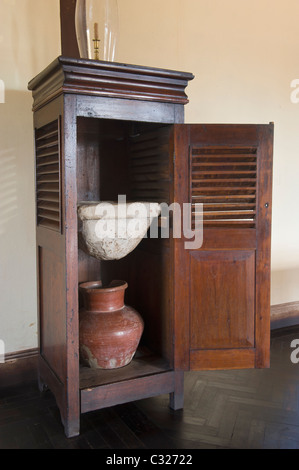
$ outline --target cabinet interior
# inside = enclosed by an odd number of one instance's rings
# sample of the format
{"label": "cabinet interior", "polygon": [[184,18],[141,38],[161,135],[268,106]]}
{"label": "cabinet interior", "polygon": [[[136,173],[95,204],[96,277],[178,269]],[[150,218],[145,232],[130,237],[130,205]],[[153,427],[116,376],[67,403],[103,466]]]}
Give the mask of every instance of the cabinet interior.
{"label": "cabinet interior", "polygon": [[[172,181],[169,148],[169,137],[172,126],[158,123],[144,123],[103,119],[85,118],[77,119],[77,204],[86,201],[117,201],[119,195],[126,196],[126,201],[167,202],[171,201]],[[78,251],[78,283],[90,281],[101,280],[106,285],[116,278],[128,281],[128,288],[125,295],[125,303],[135,308],[143,318],[145,325],[139,349],[135,355],[136,359],[144,357],[151,368],[155,366],[169,368],[173,367],[173,320],[171,315],[172,289],[171,265],[172,261],[171,252],[172,239],[146,237],[134,251],[121,260],[113,261],[99,261],[80,249]],[[127,373],[135,367],[139,374],[146,374],[147,368],[138,366],[134,365],[128,366],[123,371],[89,371],[81,367],[81,383],[84,387],[92,385],[96,375],[98,380]]]}

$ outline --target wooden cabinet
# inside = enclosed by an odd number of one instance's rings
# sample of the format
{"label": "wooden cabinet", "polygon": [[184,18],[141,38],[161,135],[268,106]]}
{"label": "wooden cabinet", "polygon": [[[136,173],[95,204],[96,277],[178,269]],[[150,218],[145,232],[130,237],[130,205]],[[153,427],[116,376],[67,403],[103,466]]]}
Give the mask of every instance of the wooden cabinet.
{"label": "wooden cabinet", "polygon": [[[269,367],[270,311],[270,252],[273,125],[210,125],[184,124],[184,105],[189,101],[184,91],[193,74],[152,68],[65,58],[60,57],[30,82],[29,88],[33,93],[33,103],[36,150],[36,218],[40,342],[39,375],[40,387],[48,386],[55,395],[67,436],[74,436],[80,433],[80,414],[104,407],[165,393],[170,393],[170,406],[174,409],[183,408],[184,371],[192,370]],[[157,238],[146,237],[131,254],[119,261],[100,261],[79,250],[77,206],[82,201],[116,200],[120,194],[131,200],[183,205],[189,203],[197,210],[197,204],[203,204],[203,243],[196,248],[187,236],[174,237],[174,227],[170,224],[169,237],[162,236],[162,227]],[[105,282],[122,278],[128,282],[126,303],[136,308],[144,319],[145,327],[140,347],[131,364],[121,369],[96,371],[80,365],[78,340],[80,299],[78,293],[78,283],[101,279]],[[192,225],[194,230],[195,219],[193,210]]]}

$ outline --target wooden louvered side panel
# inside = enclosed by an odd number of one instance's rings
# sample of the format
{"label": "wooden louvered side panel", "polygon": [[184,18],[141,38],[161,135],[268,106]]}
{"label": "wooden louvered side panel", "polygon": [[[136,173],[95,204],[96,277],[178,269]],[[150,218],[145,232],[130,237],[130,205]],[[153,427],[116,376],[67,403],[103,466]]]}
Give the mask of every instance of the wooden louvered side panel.
{"label": "wooden louvered side panel", "polygon": [[[209,147],[205,148],[197,147],[191,147],[191,198],[193,206],[193,228],[195,225],[195,215],[203,215],[204,226],[209,227],[222,227],[255,228],[256,222],[257,178],[257,148],[251,148]],[[199,213],[196,204],[203,203],[203,214]]]}
{"label": "wooden louvered side panel", "polygon": [[132,200],[153,202],[164,202],[169,203],[170,199],[170,183],[171,174],[169,166],[169,140],[170,128],[166,126],[151,132],[145,132],[130,138],[129,151],[130,158],[129,171],[130,186],[131,188],[130,197]]}
{"label": "wooden louvered side panel", "polygon": [[60,173],[60,130],[59,121],[57,120],[49,124],[36,130],[35,135],[36,163],[36,184],[37,226],[42,226],[59,232],[61,229],[61,190],[60,186],[61,182]]}

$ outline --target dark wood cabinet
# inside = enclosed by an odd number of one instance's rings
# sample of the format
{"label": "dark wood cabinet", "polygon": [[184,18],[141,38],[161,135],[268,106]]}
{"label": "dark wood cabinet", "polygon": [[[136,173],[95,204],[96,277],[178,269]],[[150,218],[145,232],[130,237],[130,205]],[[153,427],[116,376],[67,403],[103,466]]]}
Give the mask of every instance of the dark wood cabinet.
{"label": "dark wood cabinet", "polygon": [[[170,393],[170,406],[174,409],[183,408],[184,371],[193,370],[268,367],[270,332],[270,251],[273,125],[224,125],[184,124],[184,105],[188,102],[185,89],[193,74],[121,64],[81,60],[60,57],[28,84],[32,91],[36,150],[36,218],[40,344],[39,371],[40,387],[48,386],[55,394],[67,437],[78,435],[80,428],[80,414],[104,407],[165,393]],[[169,228],[169,237],[159,236],[155,238],[146,237],[132,253],[119,261],[100,261],[79,250],[77,205],[83,201],[117,200],[118,195],[125,195],[128,200],[183,204],[190,203],[196,212],[196,203],[203,204],[203,244],[195,249],[187,236],[175,238],[173,224]],[[140,347],[131,364],[119,370],[92,370],[79,364],[79,282],[101,280],[123,279],[128,282],[126,303],[136,308],[144,319],[145,327]]]}

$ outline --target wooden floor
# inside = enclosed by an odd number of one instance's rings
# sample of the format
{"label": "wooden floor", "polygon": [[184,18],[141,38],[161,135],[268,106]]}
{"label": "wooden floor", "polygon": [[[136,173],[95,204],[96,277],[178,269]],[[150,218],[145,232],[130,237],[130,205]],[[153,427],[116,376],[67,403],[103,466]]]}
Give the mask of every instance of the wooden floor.
{"label": "wooden floor", "polygon": [[65,438],[58,410],[51,392],[40,396],[35,383],[0,390],[0,449],[213,449],[299,449],[299,364],[292,364],[290,357],[292,350],[289,345],[293,339],[299,339],[299,327],[276,332],[272,335],[271,346],[271,368],[266,370],[201,372],[185,373],[185,406],[183,411],[173,412],[168,408],[168,396],[162,396],[91,413],[81,417],[81,436],[71,439]]}

